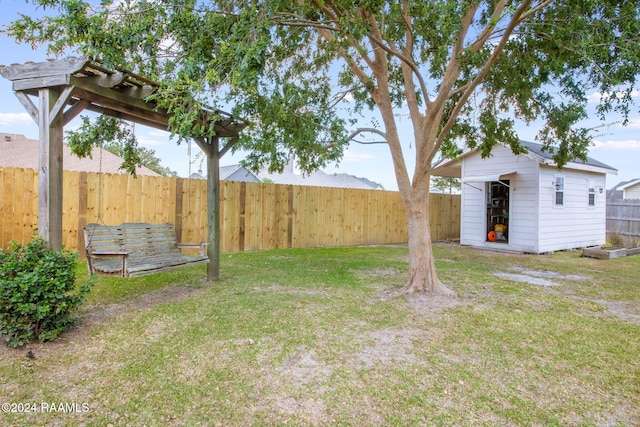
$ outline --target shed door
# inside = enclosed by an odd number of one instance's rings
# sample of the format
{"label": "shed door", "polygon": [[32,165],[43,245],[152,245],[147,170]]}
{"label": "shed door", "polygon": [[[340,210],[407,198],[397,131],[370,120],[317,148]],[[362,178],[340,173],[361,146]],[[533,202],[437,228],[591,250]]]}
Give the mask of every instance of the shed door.
{"label": "shed door", "polygon": [[510,193],[509,180],[495,181],[487,182],[487,222],[487,241],[501,243],[508,243],[509,225],[509,199]]}

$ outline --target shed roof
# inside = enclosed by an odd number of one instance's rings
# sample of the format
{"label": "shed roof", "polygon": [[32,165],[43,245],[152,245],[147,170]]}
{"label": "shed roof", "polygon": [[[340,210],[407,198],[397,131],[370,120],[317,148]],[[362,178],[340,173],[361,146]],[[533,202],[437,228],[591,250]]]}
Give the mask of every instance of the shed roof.
{"label": "shed roof", "polygon": [[[432,174],[438,176],[444,176],[461,178],[461,165],[460,160],[478,151],[474,149],[465,152],[455,159],[447,159],[442,161],[432,169]],[[578,159],[574,159],[566,164],[563,168],[589,171],[599,173],[606,173],[617,174],[617,169],[603,163],[591,157],[587,157],[585,161]],[[553,159],[553,149],[549,150],[545,150],[543,145],[541,144],[520,140],[520,144],[527,149],[528,153],[526,155],[543,165],[556,167],[556,163]]]}
{"label": "shed roof", "polygon": [[[553,158],[554,152],[549,150],[543,150],[544,146],[541,144],[525,141],[521,140],[520,142],[530,153],[550,161],[554,163]],[[608,173],[617,173],[617,169],[614,168],[591,157],[587,157],[585,161],[581,159],[574,159],[570,162],[564,167],[569,167],[569,164],[580,165],[580,164],[584,165],[591,166],[598,168],[606,169]]]}

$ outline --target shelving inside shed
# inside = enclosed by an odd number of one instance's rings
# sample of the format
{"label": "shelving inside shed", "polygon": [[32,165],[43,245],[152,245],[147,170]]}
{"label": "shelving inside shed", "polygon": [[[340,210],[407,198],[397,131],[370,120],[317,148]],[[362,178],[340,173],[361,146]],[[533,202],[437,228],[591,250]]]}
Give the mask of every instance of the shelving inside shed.
{"label": "shelving inside shed", "polygon": [[509,180],[487,182],[487,240],[493,242],[508,243],[509,225],[509,197],[510,193]]}

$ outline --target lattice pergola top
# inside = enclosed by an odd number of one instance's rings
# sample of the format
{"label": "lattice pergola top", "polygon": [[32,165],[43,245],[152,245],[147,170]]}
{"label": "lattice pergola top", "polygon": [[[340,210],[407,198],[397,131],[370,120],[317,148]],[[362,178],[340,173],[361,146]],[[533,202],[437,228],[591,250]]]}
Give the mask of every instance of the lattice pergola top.
{"label": "lattice pergola top", "polygon": [[[86,58],[71,58],[59,59],[38,63],[13,64],[9,66],[0,66],[0,74],[11,81],[16,95],[30,115],[38,122],[38,109],[28,96],[37,96],[41,89],[60,88],[62,92],[52,112],[63,112],[63,124],[67,123],[85,109],[167,131],[169,115],[166,111],[159,110],[154,102],[144,100],[158,90],[159,85],[155,82],[129,71],[121,69],[109,70],[98,61]],[[203,119],[210,122],[215,120],[214,129],[217,136],[237,138],[240,131],[247,125],[244,121],[236,119],[229,114],[219,111],[202,110]],[[67,106],[71,107],[64,111]]]}

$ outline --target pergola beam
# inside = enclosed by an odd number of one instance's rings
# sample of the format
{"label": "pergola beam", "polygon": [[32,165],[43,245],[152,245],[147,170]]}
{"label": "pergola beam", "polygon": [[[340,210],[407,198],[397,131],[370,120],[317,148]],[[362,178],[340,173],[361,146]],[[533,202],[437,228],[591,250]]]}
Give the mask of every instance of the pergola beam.
{"label": "pergola beam", "polygon": [[39,114],[38,109],[31,99],[23,92],[17,91],[15,94],[19,101],[23,106],[28,113],[38,126],[39,123]]}
{"label": "pergola beam", "polygon": [[84,100],[80,100],[73,102],[72,106],[66,110],[63,114],[63,125],[66,125],[90,105],[88,101]]}
{"label": "pergola beam", "polygon": [[93,112],[124,120],[133,122],[156,129],[160,130],[167,131],[167,123],[158,122],[157,120],[150,120],[139,117],[139,115],[134,115],[115,110],[101,106],[97,106],[93,104],[89,104],[84,108]]}
{"label": "pergola beam", "polygon": [[63,90],[58,97],[50,112],[50,116],[49,120],[52,122],[61,114],[69,101],[74,90],[74,86],[66,86]]}

